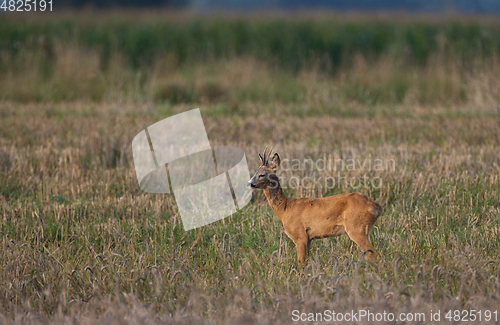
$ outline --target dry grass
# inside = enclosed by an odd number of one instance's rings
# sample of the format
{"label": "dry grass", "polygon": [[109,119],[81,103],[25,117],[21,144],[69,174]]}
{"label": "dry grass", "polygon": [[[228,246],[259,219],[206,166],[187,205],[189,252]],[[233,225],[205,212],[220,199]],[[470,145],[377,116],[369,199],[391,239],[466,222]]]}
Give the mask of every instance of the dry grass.
{"label": "dry grass", "polygon": [[[198,230],[183,232],[172,196],[146,194],[139,190],[131,162],[130,141],[142,127],[168,114],[153,104],[97,104],[75,102],[58,104],[30,104],[2,103],[0,158],[1,166],[0,209],[3,246],[1,253],[2,311],[6,321],[80,323],[111,320],[117,323],[155,322],[160,323],[234,323],[242,318],[251,323],[289,323],[294,309],[309,312],[348,311],[354,308],[390,312],[497,308],[499,247],[499,159],[500,125],[494,111],[476,111],[472,106],[460,108],[396,107],[407,115],[350,118],[277,116],[272,112],[256,116],[219,116],[204,118],[211,143],[241,146],[247,154],[251,168],[257,167],[256,153],[265,144],[273,144],[285,159],[303,159],[331,155],[333,159],[394,159],[396,169],[380,171],[354,170],[343,173],[346,177],[368,175],[383,179],[383,187],[359,189],[383,203],[386,211],[377,224],[371,238],[383,256],[378,270],[364,263],[360,253],[346,237],[314,242],[312,261],[301,276],[296,268],[295,251],[261,194],[239,214]],[[351,191],[349,184],[324,192],[320,187],[287,189],[290,196],[318,196]],[[188,104],[171,107],[170,114],[191,108]],[[311,176],[312,171],[293,172],[298,177]],[[328,176],[331,172],[315,170],[316,176]],[[202,115],[210,115],[206,108],[202,108]]]}

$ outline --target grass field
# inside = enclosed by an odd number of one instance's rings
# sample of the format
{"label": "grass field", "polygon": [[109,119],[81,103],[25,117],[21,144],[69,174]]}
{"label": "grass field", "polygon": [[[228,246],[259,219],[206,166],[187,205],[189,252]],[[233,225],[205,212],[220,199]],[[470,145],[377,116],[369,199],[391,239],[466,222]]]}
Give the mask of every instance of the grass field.
{"label": "grass field", "polygon": [[[208,31],[231,34],[235,25],[247,30],[253,47],[262,33],[274,26],[287,30],[292,41],[282,44],[286,51],[262,40],[267,48],[231,48],[222,55],[187,56],[187,62],[179,62],[178,55],[157,44],[166,38],[146,40],[152,54],[134,61],[125,44],[112,39],[107,50],[97,35],[93,44],[82,42],[89,18],[83,14],[77,18],[60,17],[53,22],[33,17],[23,18],[30,24],[16,25],[15,19],[1,21],[0,82],[0,317],[2,323],[47,323],[83,324],[108,321],[118,324],[152,323],[207,324],[293,324],[293,310],[308,313],[366,311],[374,313],[412,313],[416,323],[431,324],[430,313],[440,311],[442,323],[448,310],[482,311],[481,324],[497,324],[500,294],[500,52],[497,21],[428,19],[393,21],[389,18],[321,16],[317,22],[279,18],[218,18]],[[321,159],[394,162],[391,168],[370,168],[365,165],[335,171],[305,168],[280,172],[284,179],[339,176],[359,180],[366,176],[370,181],[353,185],[340,180],[334,188],[295,186],[284,190],[291,197],[318,197],[354,191],[365,193],[385,207],[370,238],[382,257],[376,267],[366,263],[359,249],[346,237],[313,241],[310,262],[303,270],[297,266],[295,248],[259,190],[255,192],[251,203],[230,218],[185,233],[172,195],[144,194],[138,187],[131,152],[131,139],[143,128],[170,115],[200,107],[211,145],[233,145],[244,149],[252,173],[258,166],[257,154],[270,145],[285,159]],[[363,38],[355,42],[346,37],[337,42],[357,45],[342,52],[342,61],[315,59],[322,51],[321,40],[310,57],[292,57],[294,36],[307,38],[336,25],[350,37],[370,37],[374,24],[388,36],[363,52]],[[112,25],[126,36],[137,30],[155,36],[174,29],[182,40],[182,26],[203,26],[204,19],[188,17],[173,19],[167,27],[147,16],[100,16],[95,35]],[[412,30],[420,31],[432,39],[424,60],[417,60],[402,40],[412,40]],[[448,51],[438,44],[461,45],[467,52]],[[195,33],[186,40],[196,43]],[[275,56],[266,56],[273,47]]]}

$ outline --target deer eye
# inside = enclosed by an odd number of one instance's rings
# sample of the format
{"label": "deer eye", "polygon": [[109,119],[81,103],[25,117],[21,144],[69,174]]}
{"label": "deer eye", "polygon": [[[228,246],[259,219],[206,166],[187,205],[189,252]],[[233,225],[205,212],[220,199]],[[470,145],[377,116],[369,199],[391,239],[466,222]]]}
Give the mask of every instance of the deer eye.
{"label": "deer eye", "polygon": [[262,174],[258,176],[259,179],[264,177],[266,175]]}

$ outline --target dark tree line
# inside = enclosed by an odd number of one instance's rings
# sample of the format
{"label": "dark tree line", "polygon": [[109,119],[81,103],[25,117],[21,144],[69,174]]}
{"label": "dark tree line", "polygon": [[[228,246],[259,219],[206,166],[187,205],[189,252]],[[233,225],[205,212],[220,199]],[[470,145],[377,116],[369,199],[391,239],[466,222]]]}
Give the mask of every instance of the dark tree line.
{"label": "dark tree line", "polygon": [[60,4],[59,6],[80,8],[85,7],[107,8],[112,7],[142,7],[147,8],[170,7],[185,7],[190,4],[190,0],[67,0]]}
{"label": "dark tree line", "polygon": [[500,0],[66,0],[64,4],[59,4],[68,7],[95,7],[99,8],[114,7],[138,7],[153,8],[163,7],[186,8],[188,7],[208,10],[213,9],[234,9],[238,10],[267,9],[286,9],[290,10],[313,9],[356,10],[366,11],[381,10],[389,11],[396,10],[415,12],[448,12],[452,11],[466,13],[500,13]]}

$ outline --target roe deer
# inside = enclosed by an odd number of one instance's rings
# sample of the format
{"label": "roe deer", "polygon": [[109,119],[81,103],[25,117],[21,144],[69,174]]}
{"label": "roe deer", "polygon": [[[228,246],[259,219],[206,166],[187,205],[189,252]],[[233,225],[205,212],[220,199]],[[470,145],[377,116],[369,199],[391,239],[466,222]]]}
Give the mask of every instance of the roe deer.
{"label": "roe deer", "polygon": [[270,152],[266,158],[267,147],[263,157],[259,154],[262,163],[254,175],[247,183],[247,187],[262,189],[272,209],[282,222],[285,232],[295,242],[299,264],[305,262],[309,254],[311,240],[338,236],[346,233],[361,249],[369,261],[380,256],[371,244],[368,237],[370,232],[378,217],[382,214],[383,210],[381,206],[363,194],[357,193],[342,194],[321,198],[305,198],[293,199],[285,196],[279,182],[276,171],[281,161],[277,152],[269,163]]}

